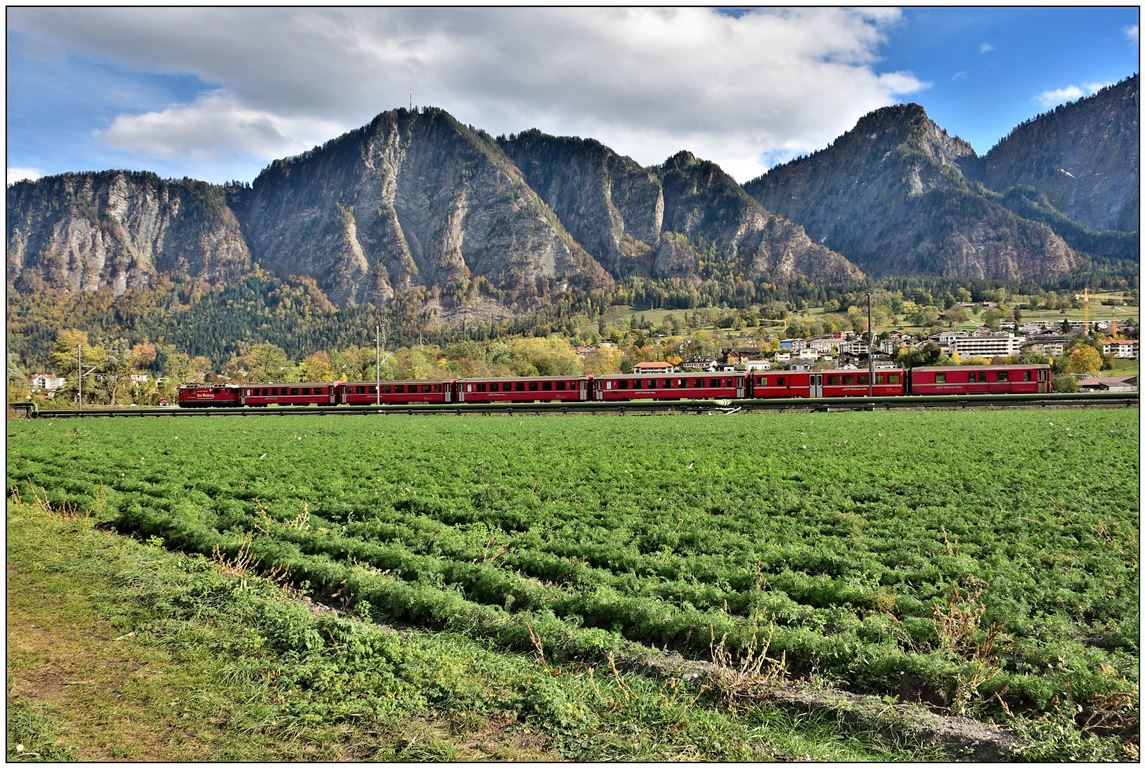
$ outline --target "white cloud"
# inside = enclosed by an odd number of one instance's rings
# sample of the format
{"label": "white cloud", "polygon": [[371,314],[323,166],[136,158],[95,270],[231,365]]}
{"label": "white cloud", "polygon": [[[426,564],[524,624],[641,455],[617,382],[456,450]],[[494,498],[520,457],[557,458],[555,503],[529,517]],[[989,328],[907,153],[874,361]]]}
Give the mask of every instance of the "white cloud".
{"label": "white cloud", "polygon": [[968,76],[969,72],[966,70],[956,72],[951,79],[953,81],[959,81],[964,79]]}
{"label": "white cloud", "polygon": [[338,123],[303,116],[284,117],[268,112],[244,107],[225,91],[212,91],[198,97],[193,103],[176,105],[163,110],[135,115],[119,115],[104,131],[97,131],[97,136],[111,146],[170,161],[185,156],[214,163],[248,155],[263,158],[280,157],[301,152],[339,133]]}
{"label": "white cloud", "polygon": [[44,171],[38,168],[26,167],[10,167],[6,169],[6,181],[8,186],[24,180],[36,180],[44,176]]}
{"label": "white cloud", "polygon": [[995,46],[988,42],[982,42],[979,47],[980,54],[986,54],[991,52],[995,50]]}
{"label": "white cloud", "polygon": [[1045,91],[1033,98],[1044,108],[1048,108],[1070,101],[1074,101],[1093,94],[1111,84],[1107,82],[1091,82],[1080,85],[1070,85],[1060,88]]}
{"label": "white cloud", "polygon": [[644,164],[658,163],[682,148],[717,162],[741,182],[767,170],[760,157],[818,149],[849,128],[865,113],[929,87],[909,72],[879,71],[879,46],[902,15],[895,9],[766,8],[733,17],[703,8],[213,8],[11,8],[8,24],[49,56],[53,51],[107,60],[132,71],[194,75],[214,88],[190,102],[143,114],[120,115],[100,135],[106,143],[160,158],[216,159],[246,153],[267,160],[304,149],[369,121],[378,112],[406,104],[411,83],[414,104],[441,106],[462,121],[499,135],[535,127],[554,134],[591,136]]}
{"label": "white cloud", "polygon": [[1133,45],[1137,45],[1139,40],[1139,28],[1137,24],[1125,27],[1122,31],[1125,36]]}

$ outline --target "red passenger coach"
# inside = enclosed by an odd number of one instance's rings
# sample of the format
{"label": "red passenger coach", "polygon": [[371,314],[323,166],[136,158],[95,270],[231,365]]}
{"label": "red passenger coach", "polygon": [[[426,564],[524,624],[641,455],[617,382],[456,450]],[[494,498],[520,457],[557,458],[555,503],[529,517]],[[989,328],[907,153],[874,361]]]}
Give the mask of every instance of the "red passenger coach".
{"label": "red passenger coach", "polygon": [[241,405],[239,389],[231,385],[217,385],[189,384],[177,388],[177,406],[182,407],[236,407]]}
{"label": "red passenger coach", "polygon": [[457,402],[472,403],[507,402],[560,401],[582,401],[588,399],[590,381],[589,377],[559,377],[497,378],[465,379],[456,381]]}
{"label": "red passenger coach", "polygon": [[241,393],[242,404],[248,406],[287,405],[336,405],[335,393],[339,385],[330,383],[298,383],[296,384],[264,384],[242,385],[238,388]]}
{"label": "red passenger coach", "polygon": [[751,374],[752,398],[796,398],[817,397],[821,396],[821,391],[817,394],[812,395],[812,378],[821,378],[819,373],[801,372],[779,371],[756,371]]}
{"label": "red passenger coach", "polygon": [[911,370],[911,395],[937,395],[1050,393],[1050,366],[1043,364],[980,366],[941,366],[919,367]]}
{"label": "red passenger coach", "polygon": [[377,404],[380,398],[381,404],[433,403],[443,404],[452,402],[453,382],[446,380],[421,380],[417,381],[382,381],[381,386],[381,395],[379,399],[376,382],[351,382],[339,385],[338,403],[365,405]]}
{"label": "red passenger coach", "polygon": [[649,399],[660,400],[701,399],[732,399],[746,397],[746,376],[744,372],[726,373],[675,374],[670,375],[654,374],[607,375],[593,377],[594,399],[604,401]]}
{"label": "red passenger coach", "polygon": [[820,397],[832,397],[881,396],[900,396],[906,393],[904,369],[876,369],[873,387],[869,386],[869,370],[829,370],[811,375],[819,377],[819,381],[812,381],[813,389],[817,384],[820,388]]}

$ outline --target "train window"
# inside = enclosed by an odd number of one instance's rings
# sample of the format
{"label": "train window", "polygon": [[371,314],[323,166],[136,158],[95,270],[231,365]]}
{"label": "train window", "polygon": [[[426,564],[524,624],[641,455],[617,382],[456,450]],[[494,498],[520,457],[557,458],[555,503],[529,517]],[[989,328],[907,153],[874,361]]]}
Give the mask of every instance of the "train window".
{"label": "train window", "polygon": [[487,385],[484,381],[477,384],[477,392],[487,392]]}
{"label": "train window", "polygon": [[900,374],[887,374],[887,383],[892,384],[897,384],[901,383]]}
{"label": "train window", "polygon": [[762,387],[766,387],[768,381],[767,377],[758,377],[757,382],[758,386]]}
{"label": "train window", "polygon": [[1032,380],[1030,371],[1024,371],[1023,374],[1023,381],[1030,381]]}
{"label": "train window", "polygon": [[785,386],[785,377],[778,377],[776,381],[776,386],[782,387]]}
{"label": "train window", "polygon": [[555,391],[564,391],[566,388],[566,382],[562,381],[555,382],[553,387]]}
{"label": "train window", "polygon": [[606,389],[608,390],[612,390],[613,386],[613,381],[609,380],[607,381],[606,382]]}
{"label": "train window", "polygon": [[852,385],[855,383],[855,379],[854,375],[843,375],[843,385]]}
{"label": "train window", "polygon": [[311,389],[312,388],[307,387],[305,388],[301,388],[300,394],[304,395],[308,395],[312,394]]}
{"label": "train window", "polygon": [[1009,380],[1007,371],[997,371],[997,381],[1007,381]]}
{"label": "train window", "polygon": [[468,392],[472,392],[473,390],[473,385],[471,384],[467,384],[466,387],[466,391]]}
{"label": "train window", "polygon": [[[618,389],[628,389],[629,385],[629,381],[625,379],[621,379],[616,381],[616,385]],[[608,388],[612,388],[613,381],[608,381]]]}
{"label": "train window", "polygon": [[841,382],[841,376],[837,375],[829,375],[827,378],[827,384],[833,386],[838,386]]}
{"label": "train window", "polygon": [[541,387],[542,391],[553,391],[553,383],[548,381],[543,382]]}
{"label": "train window", "polygon": [[515,391],[521,392],[525,391],[525,382],[519,382],[521,381],[515,383]]}
{"label": "train window", "polygon": [[946,373],[935,373],[935,384],[942,384],[946,383]]}
{"label": "train window", "polygon": [[860,385],[865,385],[869,383],[869,374],[864,374],[857,377],[857,383]]}
{"label": "train window", "polygon": [[529,391],[539,391],[540,387],[538,382],[532,381],[534,382],[529,382]]}

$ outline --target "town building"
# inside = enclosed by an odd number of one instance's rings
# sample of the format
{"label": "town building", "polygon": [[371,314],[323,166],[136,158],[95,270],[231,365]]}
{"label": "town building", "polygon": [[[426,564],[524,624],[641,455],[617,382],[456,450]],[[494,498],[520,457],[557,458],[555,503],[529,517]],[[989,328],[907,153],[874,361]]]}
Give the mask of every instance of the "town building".
{"label": "town building", "polygon": [[1083,379],[1078,382],[1079,389],[1094,391],[1137,391],[1137,376],[1127,376],[1125,377],[1091,377]]}
{"label": "town building", "polygon": [[1101,350],[1103,355],[1112,355],[1117,358],[1128,359],[1138,359],[1139,355],[1139,344],[1138,340],[1106,340],[1101,342]]}
{"label": "town building", "polygon": [[66,382],[66,378],[47,374],[36,374],[32,377],[31,386],[32,391],[45,391],[49,393],[53,393],[63,387]]}
{"label": "town building", "polygon": [[1028,336],[1022,348],[1035,354],[1039,354],[1057,358],[1062,356],[1069,341],[1068,337],[1058,334],[1039,334]]}
{"label": "town building", "polygon": [[950,339],[950,353],[959,355],[964,358],[969,357],[982,357],[991,358],[997,356],[1007,357],[1019,354],[1021,339],[1010,332],[1000,332],[982,336],[955,338]]}
{"label": "town building", "polygon": [[717,367],[717,361],[713,358],[701,357],[690,358],[683,361],[681,368],[686,371],[703,371],[708,372],[715,371]]}
{"label": "town building", "polygon": [[634,365],[633,372],[636,374],[664,374],[677,372],[675,367],[666,362],[642,362]]}

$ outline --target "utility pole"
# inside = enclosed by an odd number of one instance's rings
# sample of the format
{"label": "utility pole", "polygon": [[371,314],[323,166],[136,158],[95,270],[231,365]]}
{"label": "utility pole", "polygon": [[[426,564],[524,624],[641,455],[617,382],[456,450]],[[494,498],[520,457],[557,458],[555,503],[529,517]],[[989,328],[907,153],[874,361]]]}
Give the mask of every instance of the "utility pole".
{"label": "utility pole", "polygon": [[381,380],[380,369],[381,356],[380,352],[381,348],[381,338],[380,334],[381,328],[380,324],[376,324],[376,404],[381,405],[380,394],[380,384]]}
{"label": "utility pole", "polygon": [[78,397],[79,407],[81,410],[83,406],[82,391],[83,368],[82,361],[82,344],[77,344],[78,365],[77,369],[78,383]]}
{"label": "utility pole", "polygon": [[874,339],[872,315],[872,293],[868,291],[868,342],[869,346],[868,355],[869,372],[868,383],[868,397],[873,396],[874,375]]}

